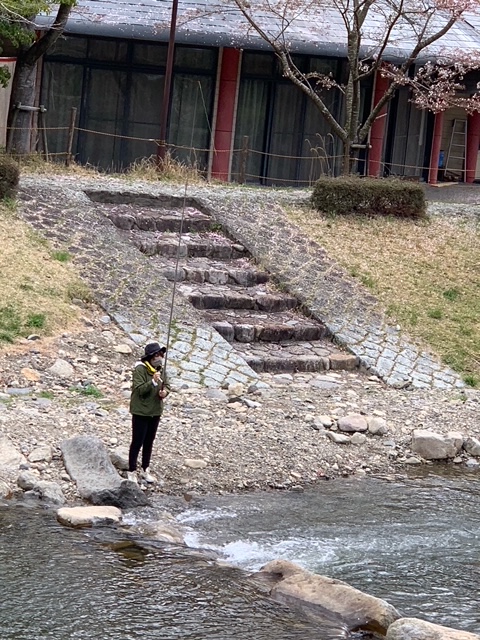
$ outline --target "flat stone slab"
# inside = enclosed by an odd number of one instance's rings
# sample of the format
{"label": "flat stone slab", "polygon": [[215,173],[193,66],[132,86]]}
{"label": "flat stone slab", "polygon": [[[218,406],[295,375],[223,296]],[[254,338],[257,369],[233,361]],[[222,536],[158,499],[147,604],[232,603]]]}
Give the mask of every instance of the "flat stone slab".
{"label": "flat stone slab", "polygon": [[87,527],[91,527],[96,525],[115,524],[120,523],[122,516],[122,511],[116,507],[112,506],[87,506],[85,507],[64,507],[57,510],[57,519],[62,525],[76,528]]}

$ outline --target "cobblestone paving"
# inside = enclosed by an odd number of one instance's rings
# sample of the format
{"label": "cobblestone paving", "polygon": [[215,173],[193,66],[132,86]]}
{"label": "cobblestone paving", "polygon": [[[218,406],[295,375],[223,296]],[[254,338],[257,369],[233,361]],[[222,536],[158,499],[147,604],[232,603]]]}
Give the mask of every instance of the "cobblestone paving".
{"label": "cobblestone paving", "polygon": [[[162,268],[124,240],[121,234],[106,218],[99,215],[90,199],[72,183],[69,187],[52,185],[51,180],[25,179],[20,191],[21,211],[25,219],[57,245],[72,253],[82,276],[91,288],[96,298],[122,329],[126,331],[137,344],[143,345],[149,340],[156,339],[166,342],[165,328],[168,324],[172,292],[171,284],[163,277]],[[258,376],[222,337],[205,323],[193,307],[178,295],[175,299],[169,356],[169,373],[178,386],[183,383],[200,384],[209,387],[218,387],[224,384],[249,383],[257,380]]]}
{"label": "cobblestone paving", "polygon": [[[232,237],[240,243],[306,307],[314,318],[324,323],[335,339],[352,353],[369,372],[379,376],[390,385],[398,387],[437,388],[462,387],[463,383],[453,371],[442,365],[437,357],[416,344],[398,328],[390,325],[376,299],[344,272],[319,245],[312,241],[289,221],[280,205],[305,200],[306,193],[225,187],[192,186],[188,188],[188,197],[184,198],[185,188],[159,183],[129,183],[119,179],[103,177],[94,178],[62,177],[53,185],[50,178],[36,176],[23,178],[21,192],[24,216],[55,241],[80,254],[77,259],[83,266],[82,272],[109,313],[140,342],[153,335],[157,327],[166,324],[169,290],[163,278],[156,278],[163,271],[147,259],[142,261],[132,254],[137,249],[121,244],[119,232],[105,219],[98,215],[82,189],[88,189],[91,196],[109,191],[123,193],[118,201],[137,201],[140,194],[147,201],[157,195],[177,208],[181,203],[212,215]],[[201,318],[179,298],[175,308],[175,317],[182,319],[181,333],[175,336],[171,361],[181,361],[182,350],[198,350],[203,363],[189,373],[191,380],[213,386],[229,378],[241,382],[255,379],[256,375],[222,338],[204,324]],[[218,372],[218,367],[227,367],[228,372]],[[105,294],[112,282],[111,294]]]}

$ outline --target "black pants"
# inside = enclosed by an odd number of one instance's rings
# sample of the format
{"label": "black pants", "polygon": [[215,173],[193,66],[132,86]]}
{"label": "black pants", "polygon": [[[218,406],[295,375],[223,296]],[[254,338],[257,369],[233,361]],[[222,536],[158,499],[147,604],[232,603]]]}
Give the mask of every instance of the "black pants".
{"label": "black pants", "polygon": [[141,448],[142,450],[142,467],[144,470],[149,467],[152,450],[160,418],[160,416],[148,416],[132,415],[132,439],[129,452],[129,471],[135,471],[137,467],[137,459]]}

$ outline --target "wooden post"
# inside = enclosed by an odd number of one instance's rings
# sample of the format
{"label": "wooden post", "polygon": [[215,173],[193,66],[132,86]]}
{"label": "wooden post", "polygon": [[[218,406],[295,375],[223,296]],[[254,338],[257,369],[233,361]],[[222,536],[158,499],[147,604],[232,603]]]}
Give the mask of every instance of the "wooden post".
{"label": "wooden post", "polygon": [[48,163],[49,159],[47,135],[45,123],[45,115],[46,109],[44,105],[40,105],[38,112],[39,124],[41,132],[42,138],[42,142],[45,159]]}
{"label": "wooden post", "polygon": [[239,183],[246,183],[246,172],[247,164],[249,149],[249,136],[243,136],[242,147],[240,159],[239,170]]}
{"label": "wooden post", "polygon": [[73,146],[73,142],[75,130],[75,124],[76,120],[77,108],[72,106],[68,132],[67,147],[67,152],[66,159],[65,163],[67,167],[71,165],[73,158],[72,150]]}

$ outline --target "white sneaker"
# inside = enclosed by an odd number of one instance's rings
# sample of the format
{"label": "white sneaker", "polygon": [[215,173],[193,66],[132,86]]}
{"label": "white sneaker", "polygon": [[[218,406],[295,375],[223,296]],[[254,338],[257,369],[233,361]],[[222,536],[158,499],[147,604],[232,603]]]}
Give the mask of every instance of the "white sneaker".
{"label": "white sneaker", "polygon": [[146,468],[141,474],[142,479],[145,480],[146,483],[150,483],[151,484],[156,482],[156,478],[150,472],[149,468]]}
{"label": "white sneaker", "polygon": [[128,480],[136,484],[138,484],[138,479],[136,470],[131,472],[129,470],[127,473],[127,480]]}

